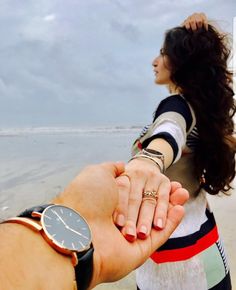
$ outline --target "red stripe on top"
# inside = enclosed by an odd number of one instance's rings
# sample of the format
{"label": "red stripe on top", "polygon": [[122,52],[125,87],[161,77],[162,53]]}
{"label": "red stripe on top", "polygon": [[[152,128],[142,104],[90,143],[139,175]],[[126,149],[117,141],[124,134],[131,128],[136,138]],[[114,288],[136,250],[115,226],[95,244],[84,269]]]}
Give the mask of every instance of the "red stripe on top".
{"label": "red stripe on top", "polygon": [[215,226],[211,231],[201,238],[194,244],[190,246],[178,249],[158,251],[154,252],[151,256],[151,258],[154,262],[158,263],[173,262],[186,260],[194,256],[203,251],[215,243],[219,238],[217,227]]}
{"label": "red stripe on top", "polygon": [[142,149],[142,144],[139,140],[138,143],[138,145],[137,145],[140,150]]}

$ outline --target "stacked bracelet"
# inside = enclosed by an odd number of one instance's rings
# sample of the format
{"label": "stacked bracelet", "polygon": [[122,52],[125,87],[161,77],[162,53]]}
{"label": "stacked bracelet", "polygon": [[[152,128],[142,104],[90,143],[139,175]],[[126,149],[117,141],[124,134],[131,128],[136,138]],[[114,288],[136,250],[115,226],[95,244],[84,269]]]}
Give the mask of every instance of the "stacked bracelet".
{"label": "stacked bracelet", "polygon": [[[161,152],[151,149],[143,149],[135,155],[130,159],[130,161],[134,159],[141,158],[146,158],[154,162],[158,167],[163,174],[165,171],[164,156]],[[161,161],[161,164],[158,162]]]}

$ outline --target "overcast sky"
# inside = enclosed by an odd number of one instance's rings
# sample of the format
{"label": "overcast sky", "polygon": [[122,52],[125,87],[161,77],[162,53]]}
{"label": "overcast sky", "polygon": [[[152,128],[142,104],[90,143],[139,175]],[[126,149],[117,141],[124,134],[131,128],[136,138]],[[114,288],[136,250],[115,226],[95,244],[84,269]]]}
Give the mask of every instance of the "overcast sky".
{"label": "overcast sky", "polygon": [[166,88],[155,86],[151,62],[158,53],[162,43],[165,30],[178,25],[190,14],[201,11],[206,13],[212,19],[217,20],[221,27],[232,34],[233,18],[236,14],[236,4],[235,0],[85,0],[0,0],[0,128],[30,126],[66,126],[95,125],[140,125],[150,122],[153,111],[158,103],[167,93]]}

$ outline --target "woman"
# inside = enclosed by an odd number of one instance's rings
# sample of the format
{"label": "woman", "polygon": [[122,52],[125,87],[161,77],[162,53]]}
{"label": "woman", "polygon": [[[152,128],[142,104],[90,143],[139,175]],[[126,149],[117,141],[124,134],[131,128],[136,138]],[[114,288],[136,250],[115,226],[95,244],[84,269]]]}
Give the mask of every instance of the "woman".
{"label": "woman", "polygon": [[[193,14],[184,22],[184,26],[177,27],[167,31],[160,54],[153,62],[156,83],[167,85],[170,93],[159,105],[154,114],[153,123],[145,128],[133,146],[133,157],[126,167],[125,177],[119,179],[121,200],[115,216],[116,223],[120,226],[124,226],[122,230],[126,238],[131,241],[136,240],[136,234],[140,238],[146,238],[149,234],[152,222],[155,228],[162,229],[165,225],[165,217],[167,210],[167,203],[170,184],[168,179],[162,173],[166,175],[172,180],[178,180],[190,193],[190,199],[185,207],[186,214],[183,221],[170,238],[160,249],[152,254],[150,259],[141,267],[137,271],[137,284],[140,290],[182,290],[231,289],[229,270],[223,247],[220,240],[214,218],[206,199],[206,191],[210,194],[217,194],[221,191],[226,192],[231,188],[230,183],[235,175],[235,163],[236,141],[233,135],[234,128],[233,117],[236,110],[233,97],[232,82],[232,76],[227,67],[227,63],[230,53],[227,42],[227,37],[207,22],[206,16],[202,14]],[[127,176],[130,182],[129,186],[124,186]],[[125,197],[129,190],[129,198]]]}

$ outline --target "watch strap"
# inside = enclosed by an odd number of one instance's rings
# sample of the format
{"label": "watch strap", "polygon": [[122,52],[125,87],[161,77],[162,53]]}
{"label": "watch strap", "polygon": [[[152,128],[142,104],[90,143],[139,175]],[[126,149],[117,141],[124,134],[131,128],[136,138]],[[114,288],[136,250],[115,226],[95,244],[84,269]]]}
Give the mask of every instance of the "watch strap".
{"label": "watch strap", "polygon": [[41,218],[37,217],[33,217],[32,214],[33,212],[37,212],[42,213],[44,210],[45,209],[50,206],[54,204],[45,204],[43,205],[39,205],[26,209],[17,216],[20,217],[24,217],[36,219],[40,220],[39,219]]}
{"label": "watch strap", "polygon": [[81,255],[77,254],[78,259],[78,263],[75,267],[75,273],[77,284],[77,286],[78,290],[84,290],[88,289],[88,287],[91,281],[93,272],[93,257],[94,249],[92,245],[91,244],[91,248],[84,254],[80,257],[80,256]]}
{"label": "watch strap", "polygon": [[26,226],[32,230],[38,232],[40,232],[42,230],[42,226],[37,223],[37,221],[35,221],[32,219],[27,218],[23,217],[12,217],[14,218],[10,218],[2,222],[5,223],[15,223],[20,224]]}

